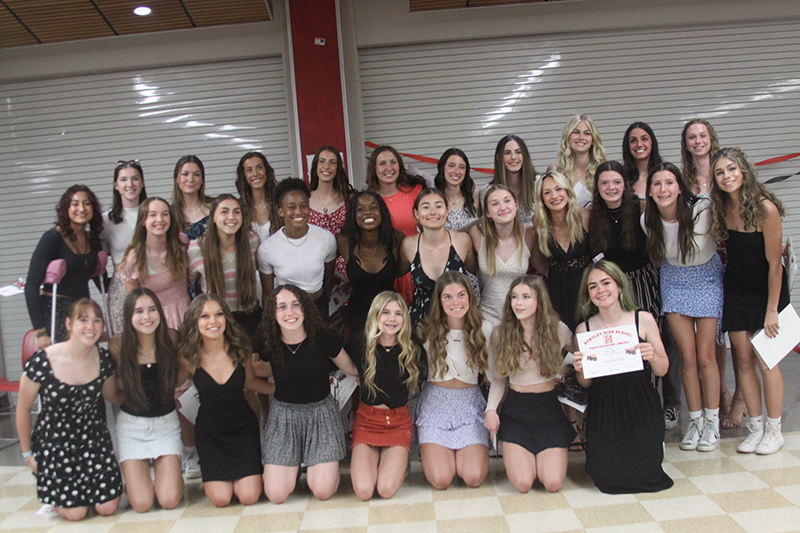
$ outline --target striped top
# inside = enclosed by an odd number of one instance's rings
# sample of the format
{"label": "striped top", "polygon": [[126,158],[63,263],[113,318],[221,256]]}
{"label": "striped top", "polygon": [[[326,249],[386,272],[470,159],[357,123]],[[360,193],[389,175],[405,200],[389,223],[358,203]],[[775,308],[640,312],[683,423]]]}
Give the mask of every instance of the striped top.
{"label": "striped top", "polygon": [[[236,284],[236,252],[222,254],[222,262],[224,277],[225,294],[224,298],[233,312],[244,310],[240,308]],[[199,276],[201,280],[201,288],[204,293],[207,292],[207,287],[202,248],[198,240],[192,240],[189,245],[187,253],[189,262],[190,280],[194,280]],[[250,250],[253,263],[255,265],[256,252],[260,243],[260,239],[256,233],[252,231],[250,233]]]}

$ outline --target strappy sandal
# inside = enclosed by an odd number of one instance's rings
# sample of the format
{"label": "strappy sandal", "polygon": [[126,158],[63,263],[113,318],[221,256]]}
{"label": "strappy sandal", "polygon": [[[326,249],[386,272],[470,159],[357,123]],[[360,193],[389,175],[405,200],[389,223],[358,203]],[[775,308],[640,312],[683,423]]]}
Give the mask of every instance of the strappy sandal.
{"label": "strappy sandal", "polygon": [[586,444],[584,431],[585,425],[585,419],[583,425],[579,424],[576,419],[570,422],[573,428],[576,432],[576,436],[574,441],[567,447],[570,452],[584,452],[586,448]]}
{"label": "strappy sandal", "polygon": [[720,392],[720,404],[719,402],[720,410],[720,415],[727,415],[731,410],[733,399],[728,389],[722,389]]}
{"label": "strappy sandal", "polygon": [[[740,427],[744,416],[748,416],[746,405],[743,399],[738,399],[734,397],[732,401],[731,407],[727,415],[720,423],[721,428],[726,429],[734,429]],[[741,405],[741,408],[737,407]]]}

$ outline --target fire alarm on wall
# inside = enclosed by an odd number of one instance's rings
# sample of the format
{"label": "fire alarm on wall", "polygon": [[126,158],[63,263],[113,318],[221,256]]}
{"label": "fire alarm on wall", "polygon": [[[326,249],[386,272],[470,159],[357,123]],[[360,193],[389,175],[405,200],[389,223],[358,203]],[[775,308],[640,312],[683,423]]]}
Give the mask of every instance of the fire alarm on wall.
{"label": "fire alarm on wall", "polygon": [[326,41],[326,39],[324,38],[315,38],[314,43],[315,45],[324,46]]}

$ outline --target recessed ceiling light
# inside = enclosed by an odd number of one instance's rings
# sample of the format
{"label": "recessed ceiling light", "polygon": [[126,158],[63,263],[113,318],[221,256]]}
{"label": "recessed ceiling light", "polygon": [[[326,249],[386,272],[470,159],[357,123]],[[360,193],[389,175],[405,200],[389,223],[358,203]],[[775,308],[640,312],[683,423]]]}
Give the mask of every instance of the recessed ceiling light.
{"label": "recessed ceiling light", "polygon": [[152,10],[149,7],[145,6],[135,7],[134,12],[135,14],[141,16],[146,16],[150,14]]}

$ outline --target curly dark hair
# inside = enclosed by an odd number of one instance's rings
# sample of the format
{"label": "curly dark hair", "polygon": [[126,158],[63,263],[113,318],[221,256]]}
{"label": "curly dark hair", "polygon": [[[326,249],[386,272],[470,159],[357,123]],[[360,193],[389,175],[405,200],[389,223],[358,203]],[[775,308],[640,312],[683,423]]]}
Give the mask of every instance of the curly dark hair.
{"label": "curly dark hair", "polygon": [[64,192],[56,206],[56,212],[57,218],[55,224],[65,239],[75,243],[77,237],[71,225],[69,217],[69,209],[73,198],[78,192],[82,192],[86,193],[93,209],[92,217],[89,222],[89,240],[92,247],[100,244],[100,234],[103,228],[103,223],[100,203],[95,195],[87,185],[76,184],[70,187]]}
{"label": "curly dark hair", "polygon": [[267,360],[274,366],[282,366],[284,362],[284,344],[280,327],[276,318],[277,296],[281,291],[286,290],[292,293],[299,301],[303,314],[303,328],[312,350],[315,349],[315,339],[320,332],[329,330],[328,326],[324,323],[315,305],[305,291],[292,284],[284,284],[275,287],[264,305],[262,318],[258,333],[258,338],[263,340],[263,350]]}
{"label": "curly dark hair", "polygon": [[306,195],[306,199],[310,198],[310,191],[305,181],[299,178],[293,178],[289,177],[279,182],[275,190],[274,195],[275,204],[279,208],[281,207],[284,196],[291,192],[300,192]]}
{"label": "curly dark hair", "polygon": [[460,190],[464,200],[464,207],[469,214],[473,216],[477,216],[477,211],[475,207],[473,194],[475,185],[470,175],[470,171],[471,167],[467,156],[461,149],[453,147],[445,151],[440,158],[437,164],[437,173],[434,179],[435,188],[445,192],[447,184],[444,172],[448,159],[454,155],[462,158],[466,165],[466,169],[464,177],[460,185]]}

